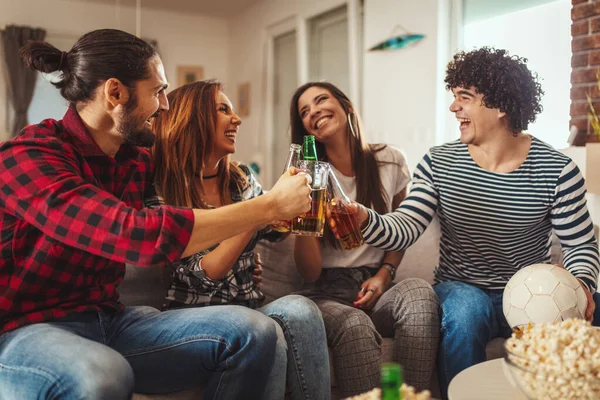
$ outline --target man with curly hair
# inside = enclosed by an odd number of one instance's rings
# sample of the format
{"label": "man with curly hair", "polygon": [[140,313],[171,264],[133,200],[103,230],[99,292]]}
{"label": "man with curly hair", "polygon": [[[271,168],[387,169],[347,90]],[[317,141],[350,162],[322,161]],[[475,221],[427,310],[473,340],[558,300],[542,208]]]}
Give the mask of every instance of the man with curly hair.
{"label": "man with curly hair", "polygon": [[584,181],[578,168],[571,159],[524,131],[542,109],[540,99],[543,93],[535,75],[527,68],[525,59],[510,55],[504,50],[483,48],[468,52],[459,52],[448,65],[445,84],[455,97],[449,109],[457,116],[461,139],[430,149],[416,169],[410,194],[394,212],[383,216],[357,205],[366,243],[385,250],[402,251],[415,242],[437,213],[441,227],[440,258],[435,273],[435,291],[440,300],[442,314],[438,372],[442,397],[446,397],[448,385],[452,378],[467,367],[486,360],[486,345],[493,337],[509,337],[512,331],[502,312],[502,296],[505,285],[515,272],[527,265],[550,262],[551,236],[553,229],[561,242],[565,267],[580,280],[588,298],[587,319],[592,320],[595,306],[591,293],[595,293],[600,265],[598,249],[586,203]]}

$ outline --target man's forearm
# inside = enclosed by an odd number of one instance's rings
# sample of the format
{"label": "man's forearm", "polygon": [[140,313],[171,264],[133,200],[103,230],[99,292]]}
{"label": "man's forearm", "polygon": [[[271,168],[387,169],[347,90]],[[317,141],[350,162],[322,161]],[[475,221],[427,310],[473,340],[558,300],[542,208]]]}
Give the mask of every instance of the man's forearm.
{"label": "man's forearm", "polygon": [[254,199],[210,210],[193,209],[195,218],[193,231],[187,246],[181,256],[186,257],[196,253],[220,242],[243,232],[248,231],[260,225],[270,222],[275,219],[273,213],[273,208],[270,201],[269,196],[260,196]]}

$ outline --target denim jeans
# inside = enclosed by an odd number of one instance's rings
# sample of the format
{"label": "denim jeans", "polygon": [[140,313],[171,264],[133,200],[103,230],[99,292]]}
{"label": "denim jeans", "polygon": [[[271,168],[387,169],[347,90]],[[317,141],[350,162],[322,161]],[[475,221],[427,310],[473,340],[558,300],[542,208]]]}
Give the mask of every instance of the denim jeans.
{"label": "denim jeans", "polygon": [[262,399],[274,365],[277,339],[277,324],[257,311],[238,306],[214,307],[184,309],[162,312],[150,307],[128,307],[121,313],[89,312],[70,316],[52,322],[32,324],[0,335],[0,398],[6,400],[37,399],[129,399],[134,391],[142,393],[167,393],[191,387],[201,383],[205,384],[205,399]]}
{"label": "denim jeans", "polygon": [[281,333],[274,368],[264,396],[265,400],[281,400],[285,397],[286,381],[291,400],[329,399],[331,390],[329,358],[325,329],[321,313],[313,301],[303,296],[295,295],[289,295],[280,298],[264,306],[258,310],[276,321],[281,328]]}
{"label": "denim jeans", "polygon": [[[473,365],[486,361],[486,344],[495,337],[510,337],[512,331],[504,316],[502,306],[503,290],[483,290],[462,282],[449,281],[436,284],[434,289],[439,299],[441,307],[441,340],[438,356],[438,377],[442,398],[447,398],[447,391],[450,381],[461,371]],[[594,326],[600,326],[600,295],[595,292],[594,297],[596,308],[594,320]]]}
{"label": "denim jeans", "polygon": [[434,290],[438,296],[441,308],[441,340],[438,355],[438,375],[441,397],[447,399],[447,391],[449,383],[459,372],[475,364],[486,361],[486,345],[493,337],[510,337],[512,331],[505,318],[502,309],[502,290],[483,290],[466,283],[454,281],[440,282],[434,286]]}

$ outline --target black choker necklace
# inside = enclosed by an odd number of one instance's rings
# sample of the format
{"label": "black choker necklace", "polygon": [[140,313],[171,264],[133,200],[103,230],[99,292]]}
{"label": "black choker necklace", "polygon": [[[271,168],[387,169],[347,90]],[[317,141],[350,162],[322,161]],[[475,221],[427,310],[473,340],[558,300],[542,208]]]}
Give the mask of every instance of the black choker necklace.
{"label": "black choker necklace", "polygon": [[218,176],[218,172],[217,174],[211,175],[205,175],[201,178],[204,179],[210,179],[214,178]]}

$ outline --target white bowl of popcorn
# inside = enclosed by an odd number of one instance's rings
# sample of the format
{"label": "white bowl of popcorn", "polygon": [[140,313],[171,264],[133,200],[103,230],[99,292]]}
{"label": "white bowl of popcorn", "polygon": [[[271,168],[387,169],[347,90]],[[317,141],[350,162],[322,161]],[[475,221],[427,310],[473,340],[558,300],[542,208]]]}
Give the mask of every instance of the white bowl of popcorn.
{"label": "white bowl of popcorn", "polygon": [[529,399],[561,399],[600,399],[600,329],[592,327],[588,322],[578,319],[570,319],[565,321],[529,326],[514,334],[505,343],[505,373],[509,381]]}

